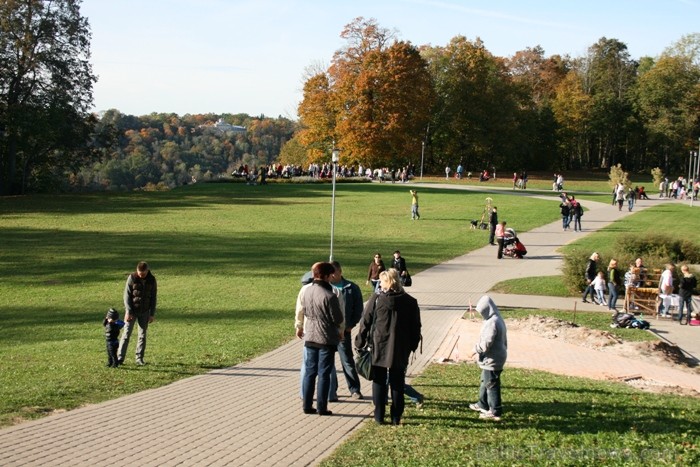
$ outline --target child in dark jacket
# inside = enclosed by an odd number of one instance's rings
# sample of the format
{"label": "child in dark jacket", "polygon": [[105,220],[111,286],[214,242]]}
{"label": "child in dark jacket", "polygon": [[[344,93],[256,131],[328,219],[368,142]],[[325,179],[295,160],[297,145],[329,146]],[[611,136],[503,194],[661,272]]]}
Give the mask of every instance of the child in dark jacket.
{"label": "child in dark jacket", "polygon": [[105,329],[106,348],[108,359],[107,367],[118,367],[119,364],[117,355],[117,351],[119,343],[119,334],[124,324],[123,320],[119,320],[119,314],[114,308],[110,308],[107,313],[106,317],[103,321],[103,325]]}

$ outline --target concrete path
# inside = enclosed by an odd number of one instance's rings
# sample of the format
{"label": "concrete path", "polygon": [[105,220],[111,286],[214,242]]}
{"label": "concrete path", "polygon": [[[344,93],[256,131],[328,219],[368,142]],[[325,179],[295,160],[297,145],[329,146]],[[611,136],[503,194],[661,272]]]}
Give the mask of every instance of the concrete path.
{"label": "concrete path", "polygon": [[[299,340],[294,341],[246,363],[184,380],[162,387],[0,430],[0,465],[83,465],[166,466],[183,465],[290,466],[313,465],[326,456],[355,429],[372,415],[371,400],[356,401],[349,398],[341,375],[340,402],[329,404],[334,416],[322,417],[302,414],[298,393],[302,346]],[[431,360],[441,346],[447,345],[454,335],[451,331],[468,306],[499,281],[509,278],[556,274],[562,262],[556,248],[628,214],[604,204],[585,202],[589,210],[583,220],[584,233],[562,232],[559,221],[520,235],[530,251],[526,260],[497,259],[495,247],[488,246],[415,275],[411,294],[418,299],[422,312],[424,344],[423,353],[409,368],[409,375],[418,374]],[[539,307],[543,301],[541,296],[522,300],[521,306]],[[609,355],[587,358],[587,365],[598,366]],[[372,387],[365,381],[362,391],[369,397]],[[522,345],[527,346],[530,340],[524,339]],[[158,369],[145,367],[143,371]]]}

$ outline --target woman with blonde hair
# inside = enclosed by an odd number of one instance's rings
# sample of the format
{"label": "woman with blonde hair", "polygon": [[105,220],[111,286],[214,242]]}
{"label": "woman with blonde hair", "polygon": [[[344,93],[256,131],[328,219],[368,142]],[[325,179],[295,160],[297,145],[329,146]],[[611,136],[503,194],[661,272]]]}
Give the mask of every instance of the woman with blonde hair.
{"label": "woman with blonde hair", "polygon": [[609,293],[608,302],[608,306],[609,310],[614,311],[616,310],[616,302],[618,298],[618,289],[622,284],[620,272],[617,268],[618,264],[617,260],[611,258],[609,265],[607,269],[608,275],[608,289]]}
{"label": "woman with blonde hair", "polygon": [[380,292],[368,301],[363,312],[359,330],[354,342],[356,349],[362,349],[369,345],[372,349],[372,394],[374,406],[374,419],[379,425],[384,423],[389,386],[391,387],[392,400],[390,410],[392,424],[399,425],[404,409],[404,398],[405,376],[410,353],[416,350],[421,338],[421,328],[420,311],[416,299],[405,292],[401,283],[398,271],[392,268],[380,273]]}

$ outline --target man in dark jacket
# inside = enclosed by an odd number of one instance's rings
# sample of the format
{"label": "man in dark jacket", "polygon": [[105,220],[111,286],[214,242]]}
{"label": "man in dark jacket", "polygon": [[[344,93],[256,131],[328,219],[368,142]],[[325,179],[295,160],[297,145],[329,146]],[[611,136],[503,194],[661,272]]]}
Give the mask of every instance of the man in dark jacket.
{"label": "man in dark jacket", "polygon": [[497,208],[494,206],[489,214],[489,226],[490,230],[489,235],[489,245],[495,245],[494,241],[495,237],[495,231],[498,224],[498,219]]}
{"label": "man in dark jacket", "polygon": [[340,297],[344,305],[344,309],[345,327],[342,338],[338,345],[338,352],[349,391],[353,399],[363,399],[360,384],[360,380],[355,366],[352,349],[351,334],[352,330],[357,324],[362,316],[363,306],[363,300],[362,293],[358,285],[342,276],[342,268],[338,260],[331,263],[335,268],[335,272],[332,277],[331,283],[340,293]]}
{"label": "man in dark jacket", "polygon": [[123,296],[125,308],[125,324],[118,350],[118,363],[123,364],[131,334],[136,323],[138,324],[138,340],[136,350],[136,365],[145,365],[144,358],[148,325],[154,321],[157,301],[157,281],[146,262],[139,262],[134,273],[128,276]]}

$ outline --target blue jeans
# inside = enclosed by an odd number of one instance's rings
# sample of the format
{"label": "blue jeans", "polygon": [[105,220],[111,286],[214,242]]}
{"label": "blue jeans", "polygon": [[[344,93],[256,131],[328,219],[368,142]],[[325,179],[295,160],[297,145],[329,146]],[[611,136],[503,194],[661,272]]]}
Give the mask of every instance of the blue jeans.
{"label": "blue jeans", "polygon": [[616,308],[616,304],[618,297],[618,293],[617,288],[614,283],[610,282],[607,283],[609,292],[608,304],[608,308],[611,310],[615,310]]}
{"label": "blue jeans", "polygon": [[373,366],[374,375],[372,389],[372,394],[374,406],[374,418],[376,422],[383,423],[384,421],[389,389],[391,386],[391,401],[390,413],[393,424],[399,424],[405,407],[404,396],[405,376],[406,368],[392,368],[388,369],[383,367]]}
{"label": "blue jeans", "polygon": [[404,383],[404,395],[410,399],[412,403],[417,404],[423,402],[423,395],[418,392],[413,386]]}
{"label": "blue jeans", "polygon": [[412,207],[412,219],[419,219],[420,217],[418,210],[418,208],[419,208],[417,204],[413,204]]}
{"label": "blue jeans", "polygon": [[491,411],[496,416],[500,416],[502,412],[501,390],[500,377],[502,370],[490,370],[482,369],[482,372],[479,391],[479,405],[482,409]]}
{"label": "blue jeans", "polygon": [[589,294],[590,292],[591,300],[594,300],[595,294],[594,288],[593,287],[592,282],[590,282],[584,291],[582,299],[583,300],[585,301]]}
{"label": "blue jeans", "polygon": [[[337,392],[338,383],[336,369],[334,364],[333,364],[329,389],[328,394],[328,400],[332,400],[334,401],[338,399]],[[300,396],[303,400],[304,395],[303,391],[304,385],[304,380],[306,372],[307,348],[303,346],[303,352],[301,369],[300,374]]]}
{"label": "blue jeans", "polygon": [[[342,366],[343,371],[348,387],[350,394],[357,393],[361,393],[360,380],[356,370],[352,348],[351,336],[351,332],[345,330],[343,338],[338,345],[338,352]],[[336,377],[336,389],[337,387],[337,375]],[[336,393],[336,391],[332,391],[332,395]],[[336,397],[330,397],[333,398],[337,398],[337,394]]]}
{"label": "blue jeans", "polygon": [[679,297],[679,322],[682,322],[684,307],[687,307],[687,321],[688,325],[690,322],[692,311],[692,295],[687,298]]}
{"label": "blue jeans", "polygon": [[568,213],[567,215],[562,215],[562,225],[564,229],[568,229],[570,220]]}
{"label": "blue jeans", "polygon": [[335,350],[326,346],[321,348],[310,347],[306,347],[306,357],[305,372],[303,386],[303,407],[306,411],[312,409],[314,394],[314,386],[316,386],[317,409],[320,413],[328,410],[328,395]]}

